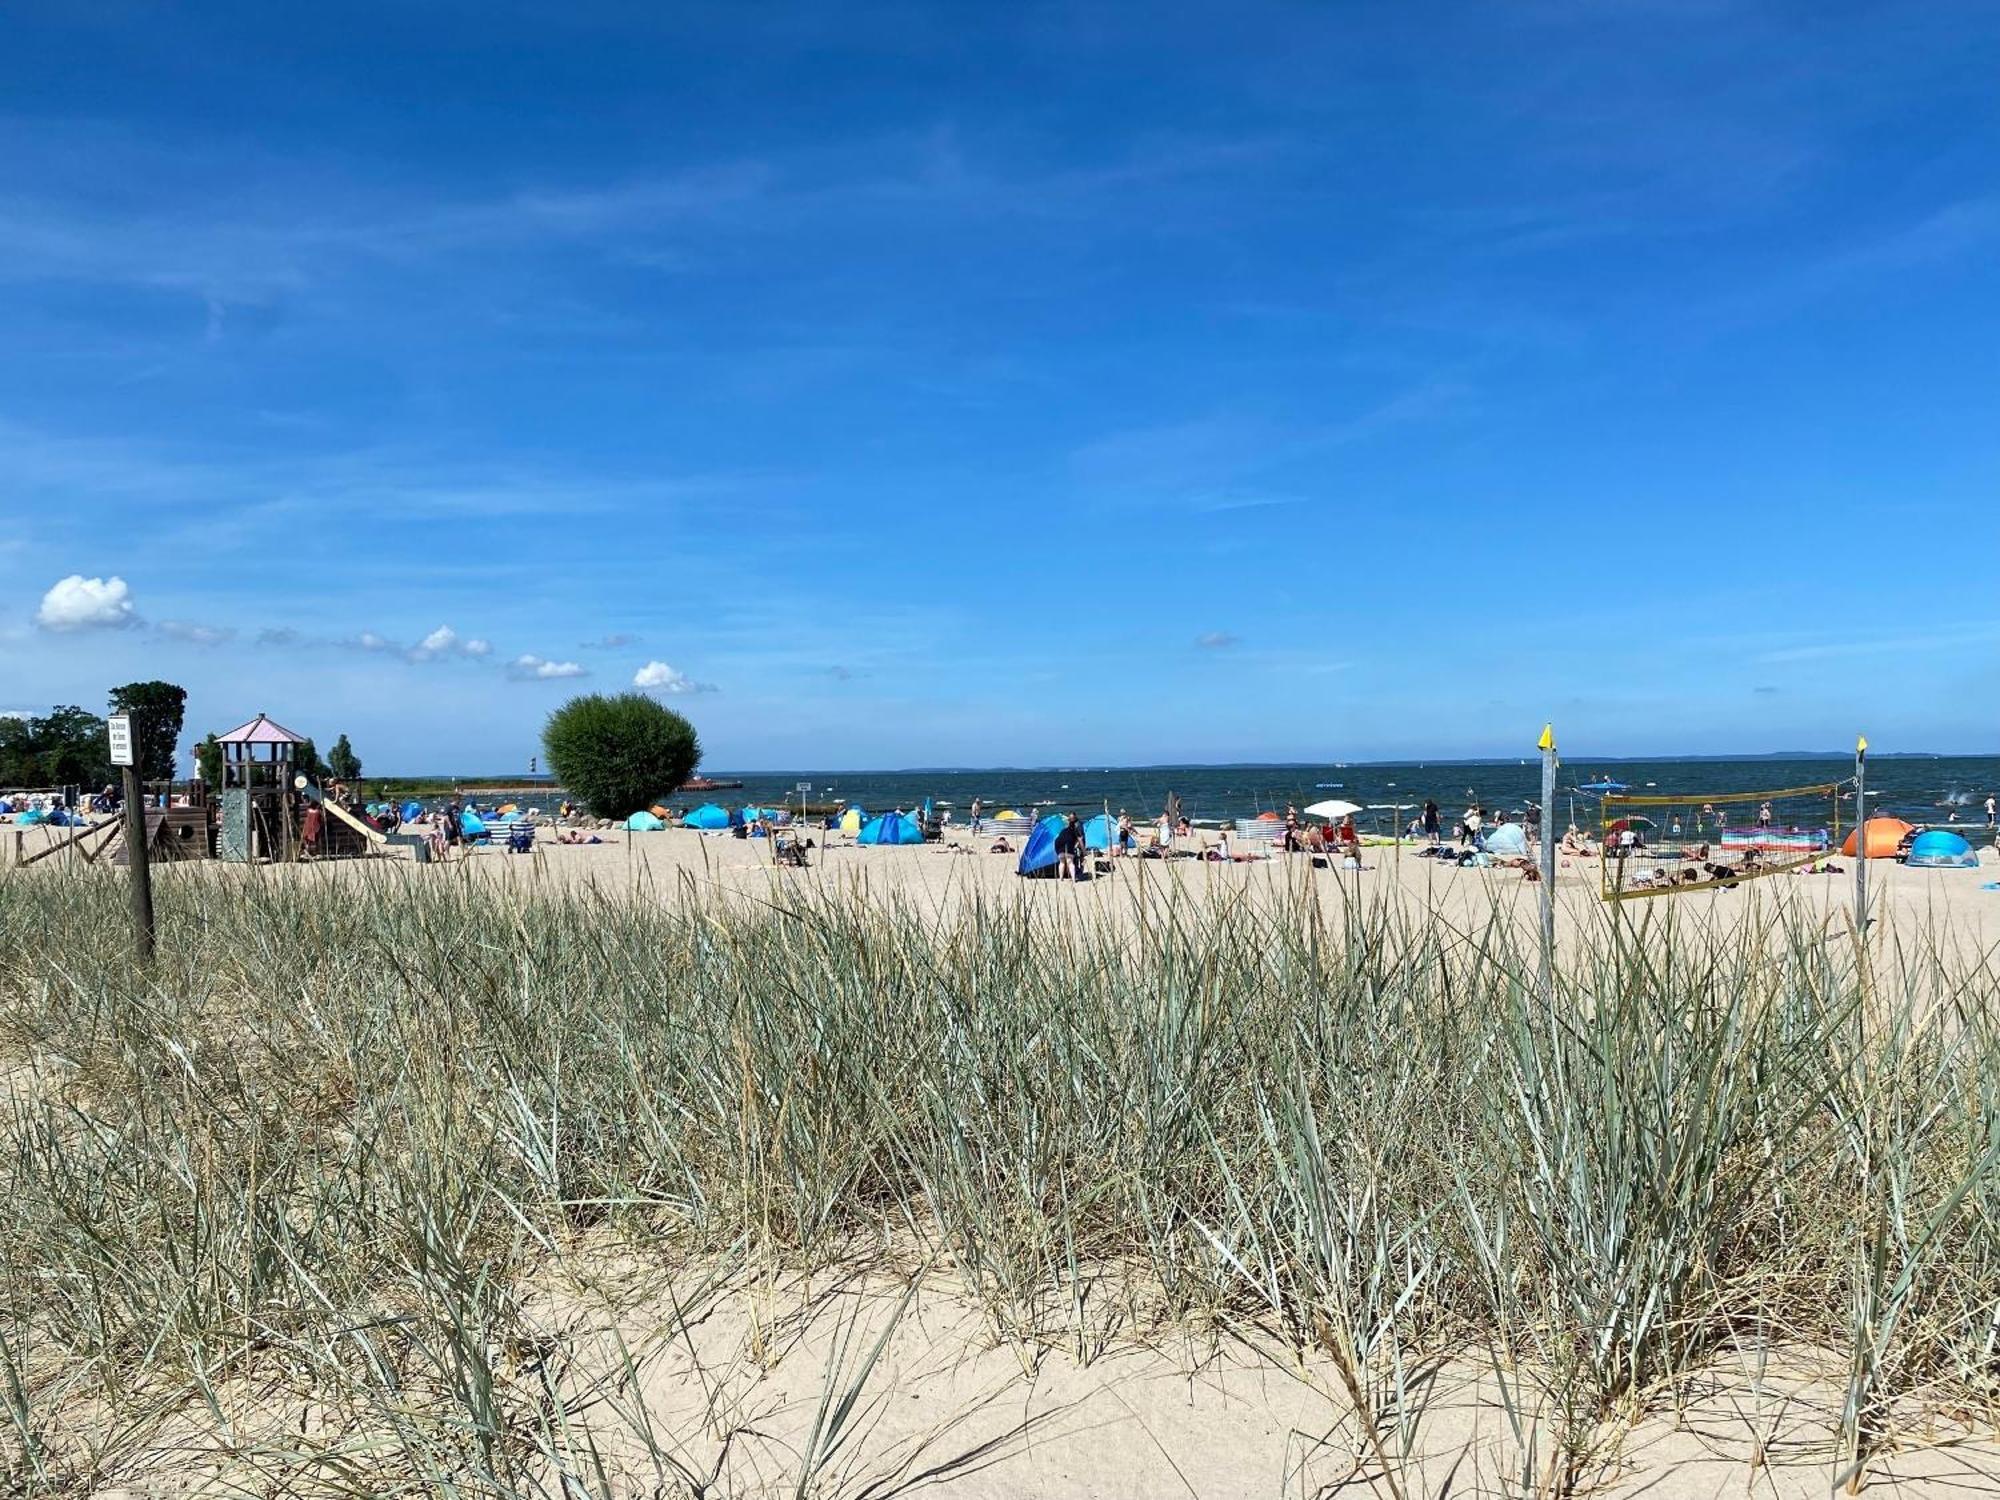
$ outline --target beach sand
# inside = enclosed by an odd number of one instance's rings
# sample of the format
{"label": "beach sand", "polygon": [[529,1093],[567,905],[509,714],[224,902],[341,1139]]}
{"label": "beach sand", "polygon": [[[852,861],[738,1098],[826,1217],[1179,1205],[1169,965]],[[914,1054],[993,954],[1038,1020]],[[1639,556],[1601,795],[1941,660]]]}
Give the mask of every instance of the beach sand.
{"label": "beach sand", "polygon": [[[524,1301],[534,1338],[497,1362],[499,1384],[562,1399],[574,1412],[535,1462],[544,1494],[566,1493],[562,1475],[589,1475],[591,1495],[882,1496],[928,1490],[965,1500],[1191,1497],[1232,1500],[1360,1494],[1403,1500],[1454,1495],[1524,1496],[1549,1492],[1552,1457],[1546,1425],[1531,1453],[1513,1435],[1509,1397],[1530,1429],[1550,1420],[1547,1398],[1516,1373],[1504,1396],[1494,1367],[1471,1356],[1411,1369],[1412,1388],[1424,1392],[1404,1455],[1372,1448],[1330,1358],[1298,1354],[1265,1330],[1134,1329],[1116,1297],[1085,1292],[1083,1332],[1063,1337],[1006,1337],[948,1272],[897,1281],[870,1257],[808,1273],[771,1267],[701,1265],[664,1280],[656,1268],[586,1242],[562,1249]],[[1656,1397],[1648,1417],[1598,1427],[1574,1493],[1674,1500],[1748,1496],[1801,1500],[1841,1492],[1836,1436],[1844,1371],[1837,1357],[1746,1339],[1711,1366]],[[268,1385],[221,1382],[215,1400],[167,1423],[102,1496],[264,1492],[277,1451],[310,1451],[319,1435],[310,1395],[279,1402]],[[1911,1414],[1923,1441],[1873,1458],[1863,1493],[1937,1497],[2000,1493],[2000,1442],[1962,1413]],[[218,1457],[208,1422],[219,1412],[242,1457]],[[828,1406],[853,1395],[851,1411],[832,1433],[823,1425]],[[532,1346],[567,1351],[553,1372],[537,1364]]]}
{"label": "beach sand", "polygon": [[[1369,846],[1360,872],[1333,869],[1297,853],[1241,862],[1125,858],[1104,860],[1109,870],[1086,882],[1021,879],[1015,854],[987,853],[991,839],[953,831],[941,845],[862,847],[843,834],[812,850],[806,870],[775,866],[767,841],[674,828],[655,832],[600,831],[597,845],[560,845],[542,828],[532,855],[512,855],[499,845],[477,846],[442,865],[418,866],[405,852],[287,867],[226,865],[207,860],[165,867],[173,878],[369,881],[475,879],[520,892],[570,890],[641,901],[672,902],[695,896],[764,904],[806,897],[860,894],[946,917],[966,903],[1023,900],[1054,916],[1129,924],[1171,902],[1277,904],[1306,897],[1331,914],[1344,903],[1392,901],[1412,920],[1440,923],[1453,932],[1477,933],[1498,915],[1532,934],[1539,925],[1539,886],[1511,868],[1460,868],[1415,855],[1418,846]],[[2000,855],[1982,846],[1977,870],[1911,869],[1886,859],[1869,861],[1869,902],[1875,923],[1985,954],[2000,946],[2000,891],[1981,888],[2000,879]],[[1839,873],[1783,873],[1725,888],[1625,901],[1614,912],[1630,931],[1656,931],[1666,919],[1699,927],[1768,919],[1775,909],[1838,937],[1852,935],[1855,861],[1836,856]],[[1614,907],[1601,899],[1598,861],[1566,855],[1560,858],[1556,886],[1559,942],[1564,948],[1607,941]]]}

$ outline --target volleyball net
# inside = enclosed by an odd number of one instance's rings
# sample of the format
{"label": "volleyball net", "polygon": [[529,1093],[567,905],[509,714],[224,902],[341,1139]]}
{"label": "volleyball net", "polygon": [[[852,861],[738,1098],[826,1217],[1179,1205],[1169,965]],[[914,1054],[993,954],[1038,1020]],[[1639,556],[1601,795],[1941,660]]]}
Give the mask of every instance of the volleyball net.
{"label": "volleyball net", "polygon": [[1843,781],[1802,787],[1721,793],[1606,792],[1601,799],[1598,833],[1601,895],[1612,901],[1667,895],[1722,886],[1807,868],[1840,852],[1842,803],[1852,799],[1852,783]]}

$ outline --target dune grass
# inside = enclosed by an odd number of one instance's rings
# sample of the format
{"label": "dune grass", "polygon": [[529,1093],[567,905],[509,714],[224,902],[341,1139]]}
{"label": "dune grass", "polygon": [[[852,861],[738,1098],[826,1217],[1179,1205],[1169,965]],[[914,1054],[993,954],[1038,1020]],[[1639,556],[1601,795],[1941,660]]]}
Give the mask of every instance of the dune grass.
{"label": "dune grass", "polygon": [[[620,1383],[579,1394],[529,1292],[541,1267],[580,1248],[645,1266],[870,1264],[956,1282],[1007,1340],[1091,1356],[1117,1341],[1251,1326],[1336,1369],[1362,1476],[1389,1495],[1408,1496],[1435,1373],[1448,1357],[1489,1361],[1514,1422],[1518,1493],[1580,1490],[1627,1427],[1715,1363],[1792,1347],[1832,1351],[1847,1369],[1835,1479],[1858,1488],[1875,1456],[1934,1417],[2000,1419],[2000,994],[1990,960],[1885,930],[1871,978],[1851,941],[1767,910],[1714,930],[1667,902],[1616,933],[1606,922],[1546,990],[1511,921],[1461,933],[1325,895],[1265,907],[1168,902],[1127,923],[1056,920],[1030,902],[972,903],[947,915],[851,895],[722,905],[685,890],[662,902],[547,890],[519,905],[470,880],[161,879],[159,964],[142,975],[126,959],[115,875],[0,879],[0,1061],[8,1080],[0,1254],[0,1477],[24,1491],[79,1491],[115,1479],[166,1440],[293,1493],[621,1494],[590,1427],[614,1424],[652,1458],[656,1494],[710,1493]],[[790,1492],[833,1493],[832,1464],[875,1359],[859,1342],[826,1393]],[[247,1431],[224,1394],[252,1384],[293,1415]]]}

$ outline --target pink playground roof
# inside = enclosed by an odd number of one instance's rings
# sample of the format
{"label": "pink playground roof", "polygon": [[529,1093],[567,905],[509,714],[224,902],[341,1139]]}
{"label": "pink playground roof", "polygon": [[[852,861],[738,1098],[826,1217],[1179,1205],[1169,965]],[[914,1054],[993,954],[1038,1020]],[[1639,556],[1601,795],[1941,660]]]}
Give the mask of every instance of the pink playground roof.
{"label": "pink playground roof", "polygon": [[267,715],[259,713],[254,719],[218,737],[220,742],[232,744],[301,744],[305,738],[269,719]]}

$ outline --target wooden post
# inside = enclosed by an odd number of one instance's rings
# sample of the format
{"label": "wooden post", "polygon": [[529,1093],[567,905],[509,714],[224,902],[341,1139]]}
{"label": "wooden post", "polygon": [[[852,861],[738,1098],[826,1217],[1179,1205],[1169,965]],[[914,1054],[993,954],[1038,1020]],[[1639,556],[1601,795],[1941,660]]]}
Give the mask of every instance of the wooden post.
{"label": "wooden post", "polygon": [[151,965],[155,956],[155,930],[143,786],[136,766],[141,749],[141,736],[129,715],[114,715],[108,722],[112,761],[121,771],[135,953],[142,965]]}
{"label": "wooden post", "polygon": [[1866,737],[1857,738],[1855,761],[1856,811],[1855,909],[1857,933],[1865,937],[1868,922],[1867,891],[1867,840],[1866,829],[1868,818],[1866,803],[1865,775]]}
{"label": "wooden post", "polygon": [[1555,933],[1554,888],[1557,862],[1555,853],[1557,845],[1553,827],[1557,755],[1552,723],[1546,725],[1538,744],[1542,757],[1541,876],[1540,907],[1545,985],[1552,996],[1555,967]]}

